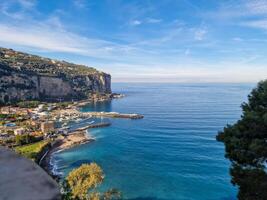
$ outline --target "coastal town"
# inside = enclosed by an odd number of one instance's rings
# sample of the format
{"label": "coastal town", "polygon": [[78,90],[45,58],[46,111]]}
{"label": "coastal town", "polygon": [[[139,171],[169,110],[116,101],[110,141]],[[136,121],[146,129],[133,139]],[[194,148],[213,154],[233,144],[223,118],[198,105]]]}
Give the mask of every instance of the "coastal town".
{"label": "coastal town", "polygon": [[[56,151],[70,148],[79,144],[83,144],[94,140],[90,136],[90,134],[86,134],[86,131],[91,128],[96,128],[109,126],[112,124],[106,121],[96,122],[92,119],[99,118],[117,118],[140,119],[144,116],[137,114],[125,114],[114,112],[80,112],[81,107],[85,106],[91,102],[91,100],[85,100],[87,101],[74,102],[42,103],[38,101],[26,101],[18,103],[19,104],[0,107],[0,116],[1,120],[0,129],[0,144],[8,147],[14,150],[18,153],[34,161],[50,173],[49,164],[50,155]],[[124,95],[114,94],[114,98],[120,98]],[[83,124],[74,128],[71,125],[73,124]],[[107,99],[97,99],[103,101]]]}

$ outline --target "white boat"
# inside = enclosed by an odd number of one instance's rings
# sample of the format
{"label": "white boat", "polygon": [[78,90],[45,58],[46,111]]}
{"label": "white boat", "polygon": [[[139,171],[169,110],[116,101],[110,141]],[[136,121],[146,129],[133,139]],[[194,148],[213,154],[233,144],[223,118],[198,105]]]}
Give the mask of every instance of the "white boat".
{"label": "white boat", "polygon": [[77,123],[78,123],[82,121],[84,119],[79,118],[74,121]]}
{"label": "white boat", "polygon": [[64,123],[63,122],[62,127],[66,127],[68,124],[69,123]]}

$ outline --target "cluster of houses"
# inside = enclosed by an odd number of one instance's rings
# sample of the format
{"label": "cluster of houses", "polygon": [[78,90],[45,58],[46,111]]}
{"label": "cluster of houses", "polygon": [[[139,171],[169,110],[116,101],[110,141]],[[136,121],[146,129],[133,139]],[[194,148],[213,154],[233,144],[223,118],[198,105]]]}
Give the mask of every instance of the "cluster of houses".
{"label": "cluster of houses", "polygon": [[0,114],[7,117],[1,119],[0,130],[0,140],[3,143],[8,140],[12,140],[14,138],[18,135],[23,135],[28,134],[34,136],[41,136],[48,137],[51,133],[55,133],[57,130],[55,121],[50,120],[49,113],[56,106],[50,106],[44,109],[44,105],[40,104],[37,108],[33,109],[14,107],[8,106],[0,108]]}

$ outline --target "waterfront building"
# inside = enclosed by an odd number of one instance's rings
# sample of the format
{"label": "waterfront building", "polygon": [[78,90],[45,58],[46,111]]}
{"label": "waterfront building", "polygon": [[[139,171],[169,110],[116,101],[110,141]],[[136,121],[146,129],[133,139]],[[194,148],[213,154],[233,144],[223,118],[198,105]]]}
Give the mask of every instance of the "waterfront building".
{"label": "waterfront building", "polygon": [[45,134],[52,132],[55,130],[54,122],[53,121],[49,121],[47,122],[42,122],[41,125],[41,131]]}

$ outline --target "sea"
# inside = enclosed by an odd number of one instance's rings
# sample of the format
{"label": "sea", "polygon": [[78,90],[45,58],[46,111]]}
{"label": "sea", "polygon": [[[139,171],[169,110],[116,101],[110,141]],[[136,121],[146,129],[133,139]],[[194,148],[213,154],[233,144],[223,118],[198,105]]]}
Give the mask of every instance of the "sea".
{"label": "sea", "polygon": [[122,93],[126,97],[105,102],[92,103],[82,108],[81,111],[102,111],[128,113],[136,113],[144,115],[143,119],[134,120],[128,119],[108,119],[104,118],[90,119],[83,123],[96,123],[102,121],[107,121],[112,123],[110,127],[92,129],[88,130],[88,134],[94,138],[93,142],[54,154],[52,158],[55,172],[64,177],[73,169],[78,167],[83,163],[96,162],[103,169],[105,176],[104,181],[99,188],[100,192],[113,188],[119,189],[123,194],[124,199],[137,200],[236,200],[237,188],[231,185],[229,171],[230,163],[224,156],[224,145],[216,140],[216,135],[228,124],[232,124],[241,117],[241,104],[247,101],[247,96],[256,85],[251,83],[247,84],[229,83],[219,84],[205,83],[114,83],[112,86],[113,92]]}

